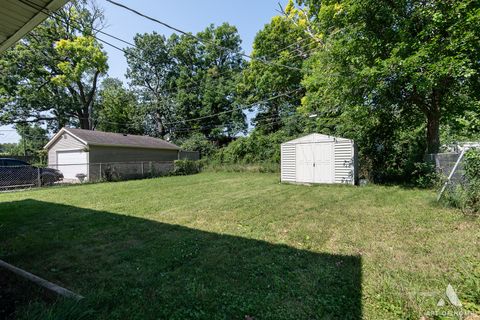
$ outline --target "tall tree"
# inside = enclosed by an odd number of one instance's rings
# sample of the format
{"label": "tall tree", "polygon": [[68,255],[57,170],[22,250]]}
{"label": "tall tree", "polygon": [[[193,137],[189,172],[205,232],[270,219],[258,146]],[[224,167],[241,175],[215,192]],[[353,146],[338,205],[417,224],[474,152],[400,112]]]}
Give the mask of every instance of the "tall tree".
{"label": "tall tree", "polygon": [[303,75],[301,71],[303,63],[315,50],[318,45],[316,39],[310,36],[303,27],[296,24],[286,14],[273,17],[270,23],[257,33],[254,41],[252,55],[255,59],[251,61],[243,73],[242,80],[239,84],[238,88],[247,103],[251,104],[260,101],[264,101],[274,96],[291,93],[285,96],[256,105],[258,113],[253,120],[256,128],[266,133],[274,132],[280,129],[284,124],[282,119],[294,114],[302,96],[302,91],[295,91],[301,88],[301,82]]}
{"label": "tall tree", "polygon": [[101,130],[109,132],[136,134],[144,134],[143,125],[144,120],[135,95],[135,93],[124,87],[123,83],[119,79],[111,78],[106,78],[102,83],[98,94],[97,111],[95,117],[95,128]]}
{"label": "tall tree", "polygon": [[[183,138],[189,136],[193,131],[200,132],[213,140],[220,140],[224,137],[231,137],[245,129],[244,115],[237,104],[235,87],[244,62],[240,53],[241,49],[240,45],[241,41],[236,28],[227,24],[218,27],[210,26],[196,35],[201,41],[186,35],[179,36],[173,35],[168,39],[155,33],[135,36],[136,47],[127,49],[126,55],[128,64],[127,77],[139,96],[142,103],[150,110],[147,115],[156,122],[156,133],[162,137]],[[194,121],[190,120],[194,118],[202,118]]]}
{"label": "tall tree", "polygon": [[47,144],[48,141],[47,130],[43,128],[37,124],[32,125],[30,124],[23,123],[21,124],[17,124],[15,127],[20,137],[20,140],[16,147],[16,150],[12,151],[17,155],[36,155],[43,151],[43,147]]}
{"label": "tall tree", "polygon": [[[338,116],[346,111],[364,108],[367,116],[388,110],[393,117],[411,118],[414,124],[420,114],[424,119],[426,153],[439,152],[441,124],[448,125],[467,111],[478,112],[480,61],[477,56],[480,45],[480,2],[473,0],[406,0],[398,1],[348,0],[340,1],[298,0],[297,17],[310,25],[324,38],[323,48],[312,60],[309,66],[310,71],[304,82],[308,92],[303,104],[306,111],[316,110],[321,113]],[[336,125],[345,125],[337,121]]]}
{"label": "tall tree", "polygon": [[91,117],[93,110],[99,77],[107,71],[107,58],[100,45],[94,38],[96,30],[102,27],[104,19],[102,10],[93,3],[79,0],[72,1],[35,29],[17,44],[0,56],[0,103],[2,107],[0,114],[0,122],[5,123],[32,122],[47,121],[50,126],[57,128],[69,123],[85,129],[92,129]]}
{"label": "tall tree", "polygon": [[172,53],[172,44],[163,36],[154,32],[152,33],[138,34],[134,37],[135,47],[127,48],[125,54],[128,65],[126,76],[130,81],[130,85],[137,91],[141,103],[146,109],[147,118],[153,121],[154,126],[149,133],[157,135],[163,138],[167,134],[168,128],[165,124],[175,120],[173,106],[170,96],[170,82],[174,73],[175,63]]}
{"label": "tall tree", "polygon": [[[182,122],[180,126],[186,129],[186,134],[189,135],[190,130],[196,130],[212,140],[219,141],[223,139],[229,140],[238,133],[246,130],[245,116],[240,105],[236,89],[236,85],[244,67],[244,60],[241,54],[241,41],[237,28],[225,23],[217,27],[211,25],[195,36],[202,40],[202,44],[194,41],[188,36],[183,36],[179,39],[174,52],[178,65],[179,76],[175,79],[174,88],[176,93],[174,99],[177,105],[179,118]],[[188,121],[192,118],[202,118],[195,121]],[[176,136],[186,136],[180,131]]]}

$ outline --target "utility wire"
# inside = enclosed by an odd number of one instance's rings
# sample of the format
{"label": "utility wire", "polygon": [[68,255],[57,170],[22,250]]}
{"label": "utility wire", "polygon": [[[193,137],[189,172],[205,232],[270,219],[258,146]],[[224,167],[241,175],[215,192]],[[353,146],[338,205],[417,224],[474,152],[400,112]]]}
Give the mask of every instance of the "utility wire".
{"label": "utility wire", "polygon": [[[163,126],[181,124],[194,121],[201,120],[237,111],[242,111],[247,109],[252,108],[258,105],[266,103],[284,96],[288,96],[293,93],[295,93],[301,90],[301,88],[297,88],[286,93],[280,94],[263,100],[257,101],[248,105],[241,106],[228,110],[211,114],[204,116],[179,121],[169,122],[163,123]],[[108,121],[107,123],[124,125],[126,123],[120,123],[112,122]],[[94,121],[97,119],[90,119]],[[83,118],[86,119],[88,118]]]}
{"label": "utility wire", "polygon": [[[239,110],[247,109],[255,106],[259,104],[265,103],[283,96],[287,96],[292,93],[296,92],[300,90],[299,88],[283,94],[282,94],[260,101],[251,104],[247,106],[235,108],[231,110],[228,110],[217,113],[204,116],[196,118],[173,122],[163,124],[164,126],[184,123],[213,117],[218,115],[225,114]],[[42,8],[28,0],[20,0],[20,2],[37,10],[41,10],[45,14],[54,19],[63,23],[63,21],[59,20],[56,16],[52,16],[52,14],[57,15],[48,9]],[[109,34],[98,29],[92,28],[101,33],[132,46],[136,46],[129,42],[115,36]],[[126,53],[124,49],[118,47],[112,44],[107,41],[97,37],[93,35],[96,39],[116,49]],[[196,39],[201,43],[205,45],[203,40],[189,33],[187,33],[179,29],[174,28],[175,31],[179,32],[187,36],[192,37]],[[138,14],[142,15],[142,14],[121,4],[115,2],[110,0],[107,1],[125,8]],[[172,27],[160,21],[156,21],[156,19],[152,18],[154,22],[155,21],[171,29],[174,27]],[[213,44],[223,50],[231,51],[231,49],[221,46]],[[241,54],[247,57],[252,59],[249,55]],[[259,61],[266,62],[263,60],[257,60]],[[301,69],[295,68],[299,70]],[[78,30],[81,31],[85,30]]]}
{"label": "utility wire", "polygon": [[[50,17],[60,22],[60,23],[64,23],[61,18],[57,18],[58,14],[46,8],[41,7],[37,4],[28,0],[18,0],[28,6],[37,10],[41,10],[45,14]],[[138,48],[135,44],[111,34],[92,26],[92,30],[112,38],[116,40],[138,49]],[[117,50],[122,52],[126,55],[130,55],[133,54],[124,49],[117,46],[103,39],[96,36],[97,35],[91,35],[96,39],[101,42]],[[199,88],[201,85],[188,85],[184,86],[174,86],[176,90],[163,90],[164,93],[178,93],[178,90],[183,89]],[[294,45],[302,42],[309,39],[303,38],[305,39],[300,40],[281,49],[276,51],[276,53],[283,51],[288,48]],[[233,70],[225,70],[225,71],[216,73],[217,76],[226,74],[231,72]],[[150,62],[137,55],[133,55],[137,58],[147,64],[150,64]],[[274,63],[274,62],[263,60],[269,62],[269,64]],[[84,31],[77,28],[79,31],[84,32]],[[224,48],[230,51],[232,49]],[[300,70],[299,67],[295,69]],[[192,93],[192,92],[193,91],[186,91]]]}
{"label": "utility wire", "polygon": [[[42,11],[43,13],[61,23],[65,22],[59,17],[59,15],[52,11],[48,11],[48,9],[44,9],[36,4],[28,0],[18,0],[22,3],[34,9]],[[93,34],[92,36],[97,40],[117,50],[122,52],[126,55],[130,55],[132,54],[125,49],[119,47]],[[92,31],[93,30],[108,36],[138,49],[138,47],[134,44],[118,37],[105,32],[99,29],[92,27]],[[178,93],[178,90],[183,89],[200,88],[200,85],[195,85],[177,86],[176,84],[175,89],[177,90],[163,90],[163,93]],[[223,75],[231,72],[234,70],[224,70],[226,71],[216,73],[217,76]],[[133,55],[137,58],[147,64],[150,64],[150,62],[137,55]],[[202,71],[208,72],[208,68]],[[186,90],[187,92],[192,93],[193,91]],[[77,28],[81,32],[85,31]]]}
{"label": "utility wire", "polygon": [[[286,93],[280,94],[263,100],[257,101],[248,105],[241,106],[232,109],[208,115],[179,121],[162,123],[164,127],[165,126],[180,124],[183,124],[194,121],[201,120],[236,111],[243,111],[250,108],[254,107],[258,105],[266,103],[284,96],[288,96],[301,90],[301,88],[297,88]],[[128,122],[123,122],[123,123],[104,120],[103,119],[87,118],[82,119],[88,119],[94,121],[112,124],[127,126],[131,125],[132,126],[138,126],[138,123]],[[218,126],[226,126],[233,123],[227,124],[221,124]]]}
{"label": "utility wire", "polygon": [[[273,54],[278,54],[280,52],[284,51],[289,48],[304,42],[304,41],[309,40],[308,38],[304,38],[300,40],[289,45],[285,47],[275,51]],[[308,43],[307,46],[309,45]]]}
{"label": "utility wire", "polygon": [[[112,0],[105,0],[112,4],[122,8],[151,21],[155,22],[168,28],[176,32],[192,38],[206,46],[207,44],[215,46],[220,49],[232,52],[232,49],[214,43],[209,41],[204,40],[197,36],[170,25],[162,21],[142,13],[134,9],[120,3],[116,2]],[[294,67],[269,61],[262,59],[257,58],[242,52],[237,53],[238,54],[244,57],[264,63],[268,64],[282,67],[298,71],[302,69]]]}
{"label": "utility wire", "polygon": [[[212,125],[208,125],[197,127],[173,127],[166,130],[171,133],[184,133],[202,131],[207,129],[224,128],[237,125],[238,124],[234,122],[229,122],[231,123],[227,123]],[[277,122],[282,122],[283,119],[276,117],[261,118],[262,124],[269,124]],[[128,122],[124,123],[114,122],[114,124],[121,125],[126,127],[135,126],[139,126]],[[102,119],[96,119],[99,123],[103,123]],[[107,121],[104,123],[111,123],[113,122]]]}

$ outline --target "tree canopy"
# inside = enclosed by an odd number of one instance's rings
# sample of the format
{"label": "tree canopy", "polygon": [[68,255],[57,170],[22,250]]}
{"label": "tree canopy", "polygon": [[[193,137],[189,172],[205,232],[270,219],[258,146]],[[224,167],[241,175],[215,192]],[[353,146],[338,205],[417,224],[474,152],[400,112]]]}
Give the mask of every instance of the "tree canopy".
{"label": "tree canopy", "polygon": [[[303,83],[308,88],[303,104],[304,110],[317,110],[326,114],[331,114],[338,119],[350,110],[365,109],[370,114],[389,112],[403,126],[405,121],[414,126],[422,125],[417,119],[423,117],[426,135],[425,144],[427,153],[439,152],[441,125],[462,126],[458,119],[468,115],[469,110],[478,112],[479,59],[477,53],[480,45],[479,28],[480,11],[478,1],[420,1],[412,0],[394,1],[312,1],[297,1],[300,6],[307,5],[308,24],[313,24],[324,39],[323,48],[308,62],[309,69]],[[341,121],[334,125],[341,126],[345,123]]]}
{"label": "tree canopy", "polygon": [[85,129],[92,129],[91,116],[93,112],[98,79],[107,72],[107,58],[101,46],[93,36],[103,23],[103,12],[96,5],[82,1],[72,1],[50,18],[37,27],[13,47],[0,55],[0,119],[1,123],[46,122],[52,128],[57,129],[67,124],[77,125]]}
{"label": "tree canopy", "polygon": [[94,118],[94,128],[102,131],[133,134],[143,134],[145,126],[144,124],[143,111],[137,102],[136,96],[134,92],[125,87],[121,80],[113,78],[106,78],[102,83],[99,90],[96,112]]}
{"label": "tree canopy", "polygon": [[[66,125],[90,129],[145,134],[166,138],[213,157],[216,149],[238,139],[219,153],[217,158],[239,161],[277,161],[279,157],[277,144],[283,140],[313,131],[354,139],[359,147],[363,175],[381,182],[408,181],[428,153],[437,153],[443,143],[480,138],[480,3],[475,0],[292,0],[256,34],[250,59],[245,58],[237,28],[227,23],[218,26],[210,25],[199,33],[165,36],[154,32],[135,35],[133,45],[124,49],[128,67],[126,74],[128,87],[116,79],[106,79],[98,85],[107,71],[107,57],[94,35],[104,23],[102,10],[79,0],[59,11],[57,18],[50,18],[15,46],[0,56],[0,123],[47,122],[51,130]],[[247,130],[246,109],[252,118],[253,131]]]}
{"label": "tree canopy", "polygon": [[[245,128],[243,113],[237,107],[235,87],[244,63],[241,55],[239,55],[241,41],[236,28],[227,24],[216,27],[210,26],[194,37],[187,35],[173,35],[167,39],[165,36],[154,33],[135,36],[135,47],[126,49],[126,56],[128,64],[127,77],[138,94],[140,101],[149,111],[147,117],[153,121],[154,131],[161,137],[169,136],[175,138],[187,137],[193,130],[199,132],[212,139],[217,140],[224,136],[233,136]],[[200,120],[190,121],[193,117]]]}
{"label": "tree canopy", "polygon": [[[255,59],[251,61],[243,73],[242,81],[238,84],[238,90],[242,93],[247,104],[255,104],[258,112],[253,120],[257,128],[265,133],[271,133],[280,129],[283,125],[283,119],[295,113],[303,93],[301,89],[302,74],[301,70],[304,60],[309,57],[315,48],[316,44],[306,33],[304,29],[291,21],[287,16],[276,16],[261,30],[257,34],[254,41],[252,55]],[[282,98],[268,100],[274,96],[279,96],[285,94]],[[262,103],[256,103],[259,101],[267,101]]]}

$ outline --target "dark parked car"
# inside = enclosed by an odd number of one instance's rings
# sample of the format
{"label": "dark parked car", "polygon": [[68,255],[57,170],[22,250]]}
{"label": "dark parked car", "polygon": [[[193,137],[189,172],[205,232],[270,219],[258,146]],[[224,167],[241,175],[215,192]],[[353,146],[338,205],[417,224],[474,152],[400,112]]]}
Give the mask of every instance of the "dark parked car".
{"label": "dark parked car", "polygon": [[0,158],[0,187],[28,186],[29,185],[38,185],[39,181],[43,185],[50,185],[63,179],[63,175],[59,170],[48,168],[40,168],[32,165],[20,160],[9,158]]}

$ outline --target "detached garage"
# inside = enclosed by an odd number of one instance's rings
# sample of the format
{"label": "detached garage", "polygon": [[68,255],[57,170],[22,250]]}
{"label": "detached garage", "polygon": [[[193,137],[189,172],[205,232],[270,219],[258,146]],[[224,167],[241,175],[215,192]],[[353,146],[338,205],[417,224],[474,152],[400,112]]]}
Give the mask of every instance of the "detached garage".
{"label": "detached garage", "polygon": [[334,183],[355,184],[357,179],[357,160],[356,147],[353,140],[314,133],[294,140],[286,142],[281,145],[281,182],[304,183],[326,183],[330,184]]}
{"label": "detached garage", "polygon": [[48,166],[62,171],[65,181],[78,181],[83,174],[85,180],[96,180],[105,177],[106,172],[114,167],[117,173],[123,177],[144,175],[144,171],[153,169],[157,172],[166,172],[173,169],[173,161],[179,158],[179,147],[161,139],[145,136],[132,135],[68,128],[62,128],[48,143],[45,147],[48,151]]}

